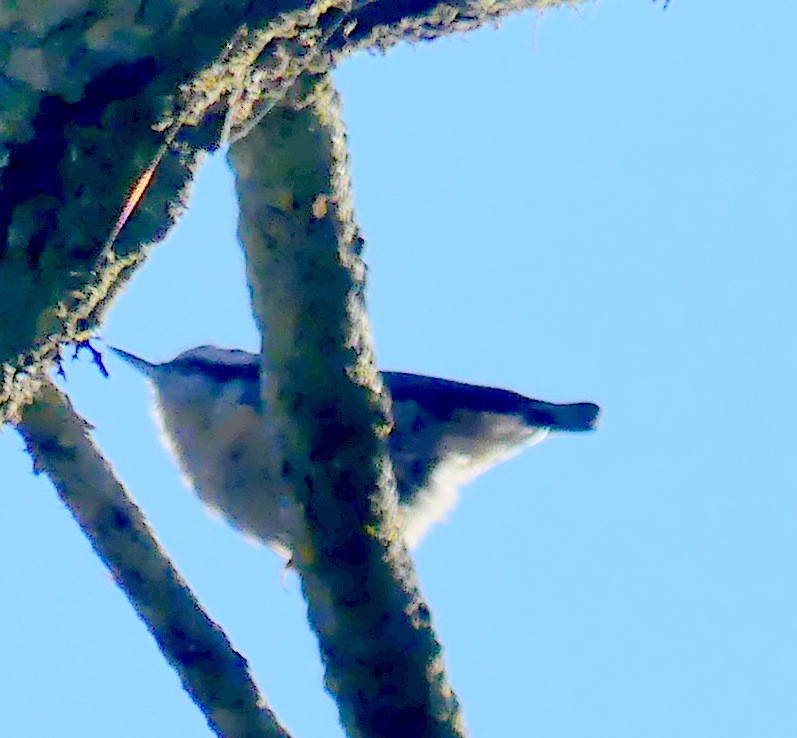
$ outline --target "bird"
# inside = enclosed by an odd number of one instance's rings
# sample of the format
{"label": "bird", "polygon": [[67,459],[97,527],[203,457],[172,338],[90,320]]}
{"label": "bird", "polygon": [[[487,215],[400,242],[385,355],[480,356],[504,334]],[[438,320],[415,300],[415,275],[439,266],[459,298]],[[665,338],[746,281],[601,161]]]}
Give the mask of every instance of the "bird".
{"label": "bird", "polygon": [[[290,561],[292,549],[290,490],[273,470],[274,460],[261,417],[260,356],[246,351],[207,345],[186,350],[171,360],[156,364],[112,345],[112,352],[143,374],[150,382],[155,394],[155,415],[161,426],[163,439],[199,498],[245,535],[267,545]],[[529,398],[510,390],[409,373],[388,371],[381,373],[391,397],[394,424],[387,441],[397,486],[400,529],[407,547],[414,549],[433,525],[445,519],[457,503],[461,487],[496,464],[543,440],[552,432],[582,432],[596,429],[601,409],[592,402],[557,404]]]}

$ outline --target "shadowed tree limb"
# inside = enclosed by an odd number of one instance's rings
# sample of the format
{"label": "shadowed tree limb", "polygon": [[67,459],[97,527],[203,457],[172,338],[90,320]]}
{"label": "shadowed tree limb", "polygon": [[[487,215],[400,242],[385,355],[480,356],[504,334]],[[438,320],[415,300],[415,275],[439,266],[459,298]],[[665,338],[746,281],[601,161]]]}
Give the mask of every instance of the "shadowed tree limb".
{"label": "shadowed tree limb", "polygon": [[206,717],[211,728],[222,738],[291,738],[268,707],[249,672],[247,661],[234,650],[221,628],[207,615],[154,536],[144,517],[89,436],[89,424],[75,412],[66,396],[48,380],[43,380],[34,402],[26,407],[17,429],[24,439],[37,471],[47,473],[60,497],[154,638],[167,661],[176,671],[185,689]]}
{"label": "shadowed tree limb", "polygon": [[240,207],[239,235],[245,251],[254,311],[263,336],[262,385],[265,430],[276,450],[272,478],[284,480],[286,521],[296,542],[292,562],[301,577],[310,624],[317,637],[326,671],[326,686],[338,702],[342,724],[351,738],[440,738],[466,735],[457,700],[446,680],[441,648],[432,629],[430,612],[420,594],[413,567],[398,530],[395,482],[386,447],[387,403],[376,367],[364,300],[365,268],[351,202],[346,147],[337,94],[326,76],[304,104],[278,106],[249,135],[230,149]]}

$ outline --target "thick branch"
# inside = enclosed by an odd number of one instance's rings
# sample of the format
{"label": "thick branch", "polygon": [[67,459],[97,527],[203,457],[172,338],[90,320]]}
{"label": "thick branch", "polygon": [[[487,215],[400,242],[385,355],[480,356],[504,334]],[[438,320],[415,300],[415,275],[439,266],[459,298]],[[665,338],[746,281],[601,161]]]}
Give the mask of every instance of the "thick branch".
{"label": "thick branch", "polygon": [[88,425],[74,410],[65,395],[45,379],[34,402],[26,408],[18,428],[33,458],[37,471],[44,471],[52,480],[61,499],[68,508],[156,641],[167,660],[177,672],[186,690],[205,715],[212,729],[223,738],[290,738],[267,706],[251,676],[245,659],[235,651],[219,626],[210,619],[159,545],[141,512],[128,496],[110,466],[88,435]]}
{"label": "thick branch", "polygon": [[366,48],[377,48],[384,51],[401,41],[428,41],[454,33],[461,33],[476,29],[488,23],[498,24],[502,18],[512,13],[533,9],[540,11],[562,5],[572,5],[584,0],[499,0],[495,2],[476,0],[371,0],[357,4],[351,14],[351,25],[337,33],[330,43],[331,50],[347,55]]}
{"label": "thick branch", "polygon": [[421,597],[414,571],[397,529],[395,483],[385,445],[386,409],[375,365],[364,302],[365,271],[351,205],[344,135],[337,98],[328,79],[323,79],[310,105],[302,109],[280,106],[244,139],[231,148],[229,157],[236,174],[240,206],[239,234],[245,249],[255,312],[263,334],[263,393],[266,428],[274,437],[276,479],[281,474],[285,486],[286,518],[295,539],[293,563],[301,576],[311,625],[317,636],[326,671],[326,686],[338,701],[342,724],[352,738],[399,738],[464,736],[458,703],[446,680],[441,649],[432,630],[430,612]]}
{"label": "thick branch", "polygon": [[[0,80],[16,94],[4,99],[0,112],[0,326],[0,363],[8,364],[0,388],[0,420],[11,418],[31,393],[25,382],[56,352],[60,342],[78,339],[95,329],[115,293],[143,259],[143,247],[165,235],[183,208],[186,186],[192,179],[201,152],[216,145],[226,127],[228,106],[239,116],[251,111],[249,87],[256,85],[260,99],[283,95],[286,79],[296,79],[315,52],[327,12],[340,19],[330,0],[321,0],[306,10],[304,3],[208,2],[173,15],[140,18],[135,4],[104,16],[92,7],[70,19],[25,16],[25,10],[10,12],[11,22],[36,26],[45,36],[11,34],[17,49],[1,57]],[[17,60],[37,58],[51,76],[31,78],[30,68]],[[70,60],[69,73],[62,69],[63,58]]]}

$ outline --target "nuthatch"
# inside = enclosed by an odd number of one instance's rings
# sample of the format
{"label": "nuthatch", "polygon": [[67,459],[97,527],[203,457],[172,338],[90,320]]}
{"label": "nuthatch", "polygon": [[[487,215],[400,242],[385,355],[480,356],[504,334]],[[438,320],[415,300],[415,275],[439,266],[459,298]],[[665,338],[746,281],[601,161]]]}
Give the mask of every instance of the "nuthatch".
{"label": "nuthatch", "polygon": [[[260,414],[259,356],[243,351],[204,346],[185,351],[170,362],[155,364],[117,348],[111,350],[145,374],[154,386],[157,411],[167,442],[195,491],[207,505],[219,511],[234,527],[290,557],[289,492],[275,477]],[[397,484],[402,531],[408,546],[413,548],[433,524],[445,518],[457,502],[459,487],[499,462],[544,439],[552,431],[585,431],[594,429],[601,409],[593,403],[556,404],[530,399],[510,391],[406,373],[384,372],[382,376],[392,397],[395,426],[387,439]]]}

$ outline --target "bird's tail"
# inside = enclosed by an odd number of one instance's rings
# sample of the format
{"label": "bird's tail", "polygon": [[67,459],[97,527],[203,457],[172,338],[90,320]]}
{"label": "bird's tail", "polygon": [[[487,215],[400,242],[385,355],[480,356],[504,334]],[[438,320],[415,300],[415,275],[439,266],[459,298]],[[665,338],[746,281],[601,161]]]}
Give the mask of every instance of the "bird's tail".
{"label": "bird's tail", "polygon": [[547,427],[554,431],[579,432],[594,430],[597,425],[600,413],[600,407],[592,403],[555,404],[536,400],[529,400],[524,415],[529,425]]}

